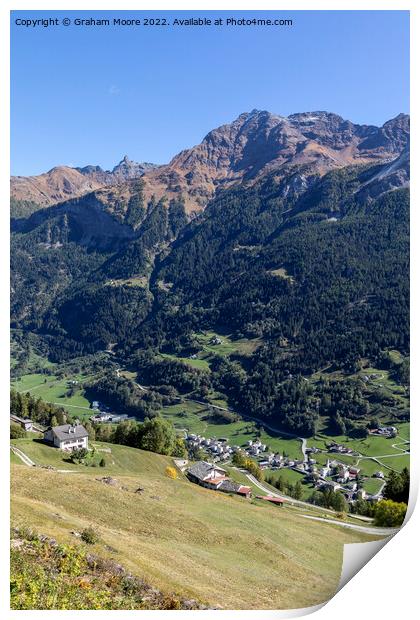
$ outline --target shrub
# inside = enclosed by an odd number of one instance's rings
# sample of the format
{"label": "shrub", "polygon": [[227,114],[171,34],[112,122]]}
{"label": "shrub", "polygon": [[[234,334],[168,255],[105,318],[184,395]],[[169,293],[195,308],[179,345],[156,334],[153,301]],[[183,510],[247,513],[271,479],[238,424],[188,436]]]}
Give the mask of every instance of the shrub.
{"label": "shrub", "polygon": [[167,466],[165,470],[165,472],[166,476],[172,479],[176,479],[177,477],[177,470],[173,467]]}
{"label": "shrub", "polygon": [[81,538],[85,543],[90,544],[95,544],[99,541],[99,537],[97,533],[93,527],[91,526],[90,526],[86,528],[81,532]]}
{"label": "shrub", "polygon": [[26,431],[19,425],[11,422],[10,427],[10,438],[12,439],[25,438],[26,436]]}
{"label": "shrub", "polygon": [[70,453],[70,458],[71,462],[76,463],[82,463],[87,456],[89,452],[86,448],[82,448],[74,450]]}
{"label": "shrub", "polygon": [[389,527],[396,527],[401,526],[404,520],[407,509],[407,505],[402,502],[395,502],[391,500],[381,500],[376,505],[374,521],[374,524],[378,526]]}
{"label": "shrub", "polygon": [[106,461],[104,457],[102,457],[99,463],[100,468],[101,467],[105,467],[106,465]]}

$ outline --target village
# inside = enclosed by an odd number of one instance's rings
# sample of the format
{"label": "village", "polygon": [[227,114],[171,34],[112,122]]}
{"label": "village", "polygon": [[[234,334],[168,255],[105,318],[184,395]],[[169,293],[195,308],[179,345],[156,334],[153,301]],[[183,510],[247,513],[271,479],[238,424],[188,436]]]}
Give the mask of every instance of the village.
{"label": "village", "polygon": [[[367,493],[363,486],[363,476],[359,467],[340,460],[340,456],[358,458],[364,456],[344,445],[333,441],[325,444],[325,450],[318,447],[307,447],[307,441],[302,439],[302,459],[292,458],[285,453],[274,452],[257,437],[249,440],[243,446],[231,445],[226,437],[214,438],[192,433],[185,430],[183,434],[190,461],[186,461],[182,469],[191,481],[211,489],[240,495],[247,498],[251,497],[251,488],[234,482],[222,465],[233,467],[234,455],[238,452],[253,460],[262,471],[292,470],[302,475],[302,483],[316,490],[330,489],[334,492],[341,492],[349,504],[361,499],[376,502],[382,499],[382,491],[385,485],[385,474],[379,469],[371,476],[383,482],[375,493]],[[26,431],[42,432],[47,443],[63,450],[71,450],[88,447],[88,435],[82,424],[66,425],[49,429],[42,429],[30,420],[11,416],[11,422],[19,425]],[[117,414],[98,400],[91,403],[92,414],[89,419],[92,423],[117,424],[125,420],[134,419],[125,414]],[[371,436],[396,437],[398,432],[394,426],[386,427],[379,426],[368,431]],[[267,495],[263,499],[271,499],[277,503],[283,503],[273,495]]]}
{"label": "village", "polygon": [[[334,442],[327,444],[325,451],[315,447],[303,447],[302,459],[293,459],[283,454],[271,452],[267,445],[261,442],[258,438],[248,441],[245,447],[231,446],[225,438],[207,438],[197,434],[185,433],[185,441],[190,454],[197,454],[197,451],[204,453],[215,469],[220,471],[220,464],[232,465],[232,456],[238,452],[242,452],[247,456],[254,459],[261,470],[275,471],[285,469],[294,470],[302,475],[302,483],[312,485],[315,490],[321,490],[328,488],[335,492],[342,492],[347,502],[352,503],[360,499],[376,502],[382,499],[382,490],[385,484],[385,474],[380,470],[374,473],[373,477],[384,481],[377,493],[369,495],[363,487],[363,481],[360,468],[343,462],[339,460],[339,455],[361,457],[360,454],[341,444]],[[318,453],[332,455],[327,458],[325,465],[318,463],[316,457]],[[391,429],[377,429],[378,434],[393,433],[397,430],[392,426]]]}

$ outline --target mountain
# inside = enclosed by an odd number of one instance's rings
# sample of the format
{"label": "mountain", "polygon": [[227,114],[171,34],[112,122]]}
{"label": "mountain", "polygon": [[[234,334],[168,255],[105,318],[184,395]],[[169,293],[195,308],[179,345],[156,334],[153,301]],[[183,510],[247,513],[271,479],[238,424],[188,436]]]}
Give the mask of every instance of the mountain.
{"label": "mountain", "polygon": [[210,131],[200,144],[177,154],[167,165],[157,166],[148,163],[136,164],[126,157],[111,171],[104,171],[98,166],[75,168],[60,166],[36,177],[11,177],[11,195],[16,200],[33,202],[39,205],[46,206],[76,197],[105,186],[118,184],[131,179],[144,177],[144,195],[147,201],[153,196],[159,199],[164,196],[177,199],[182,195],[187,213],[201,211],[217,191],[241,183],[251,185],[266,174],[274,173],[283,179],[299,166],[304,175],[299,182],[304,184],[308,176],[323,174],[330,170],[353,164],[365,164],[393,160],[409,143],[409,116],[401,114],[380,127],[354,124],[335,114],[321,111],[293,114],[286,118],[266,111],[253,110],[249,113],[242,113],[235,121]]}
{"label": "mountain", "polygon": [[[258,339],[259,347],[246,358],[229,364],[215,363],[200,389],[220,391],[239,410],[272,420],[299,433],[312,433],[318,414],[314,399],[301,387],[296,388],[291,377],[308,376],[328,366],[347,373],[363,360],[377,361],[385,350],[397,350],[404,358],[409,353],[409,118],[403,114],[379,127],[356,125],[327,112],[295,114],[286,118],[257,110],[209,133],[200,145],[180,153],[168,165],[146,171],[139,179],[135,167],[125,160],[119,165],[122,181],[16,218],[12,221],[12,326],[45,339],[51,359],[62,360],[112,347],[142,373],[149,372],[153,386],[164,373],[168,385],[187,370],[165,360],[172,367],[159,368],[159,353],[191,355],[197,335],[204,330],[222,331],[235,338]],[[299,407],[293,400],[299,390]]]}
{"label": "mountain", "polygon": [[266,174],[274,173],[283,179],[297,166],[305,171],[305,175],[324,174],[330,170],[353,164],[373,163],[394,159],[409,142],[409,116],[401,114],[379,127],[355,124],[329,112],[313,112],[294,114],[285,118],[265,111],[253,110],[249,113],[243,113],[233,122],[212,130],[199,145],[181,152],[167,164],[145,174],[145,195],[149,197],[154,194],[158,198],[164,195],[174,197],[182,193],[185,201],[187,211],[202,210],[218,189],[224,189],[238,183],[252,184]]}
{"label": "mountain", "polygon": [[126,180],[141,177],[145,172],[154,168],[154,164],[146,163],[137,163],[130,160],[126,156],[110,171],[105,171],[99,166],[90,165],[82,168],[78,167],[58,166],[43,174],[29,177],[19,176],[11,177],[11,196],[16,201],[29,201],[41,206],[47,206],[79,196],[100,188],[104,186],[117,184]]}

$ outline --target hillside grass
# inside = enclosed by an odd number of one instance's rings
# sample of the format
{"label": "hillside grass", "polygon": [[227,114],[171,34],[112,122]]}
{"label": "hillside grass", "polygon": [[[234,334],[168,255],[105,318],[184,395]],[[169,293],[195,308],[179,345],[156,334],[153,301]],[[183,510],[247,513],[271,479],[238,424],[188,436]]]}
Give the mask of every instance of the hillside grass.
{"label": "hillside grass", "polygon": [[[13,525],[28,525],[66,544],[74,542],[71,530],[80,531],[92,524],[101,540],[92,547],[95,552],[120,562],[129,570],[167,592],[180,593],[226,609],[284,609],[314,605],[329,599],[336,590],[341,570],[343,544],[371,540],[376,538],[324,523],[297,519],[292,511],[279,511],[277,507],[250,502],[242,498],[204,489],[191,483],[180,473],[177,480],[168,479],[163,472],[172,459],[130,448],[104,444],[97,446],[111,450],[114,465],[104,468],[93,469],[74,466],[76,473],[64,473],[12,463],[11,495]],[[57,457],[58,450],[32,442],[35,454],[52,464]],[[126,490],[104,484],[94,479],[103,475],[113,475]],[[21,439],[20,445],[29,456],[29,442]],[[140,493],[133,492],[140,487],[144,490]]]}

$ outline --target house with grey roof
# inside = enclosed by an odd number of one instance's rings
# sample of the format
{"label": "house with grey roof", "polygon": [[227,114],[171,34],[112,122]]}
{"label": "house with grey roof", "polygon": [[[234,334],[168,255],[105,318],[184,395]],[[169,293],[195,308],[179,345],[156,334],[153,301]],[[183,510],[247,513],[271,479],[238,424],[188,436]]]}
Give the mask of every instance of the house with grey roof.
{"label": "house with grey roof", "polygon": [[51,444],[56,447],[66,451],[70,451],[83,448],[88,448],[88,433],[82,424],[66,424],[63,425],[52,427],[44,432],[44,441]]}
{"label": "house with grey roof", "polygon": [[229,493],[233,493],[241,495],[247,498],[251,496],[251,488],[232,481],[228,476],[226,470],[216,465],[203,461],[199,461],[186,470],[186,475],[191,481],[204,487]]}
{"label": "house with grey roof", "polygon": [[22,427],[25,431],[32,431],[33,429],[33,423],[31,419],[26,418],[22,418],[13,414],[10,414],[10,421],[13,423],[17,424]]}

